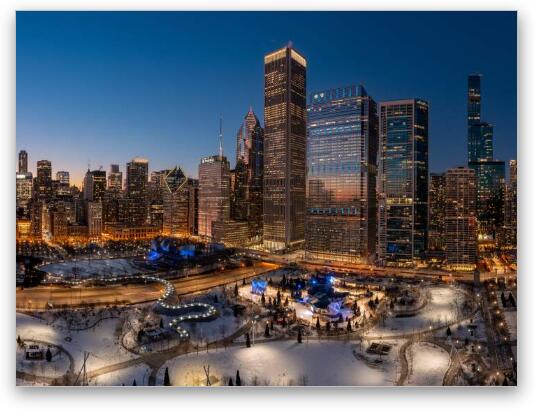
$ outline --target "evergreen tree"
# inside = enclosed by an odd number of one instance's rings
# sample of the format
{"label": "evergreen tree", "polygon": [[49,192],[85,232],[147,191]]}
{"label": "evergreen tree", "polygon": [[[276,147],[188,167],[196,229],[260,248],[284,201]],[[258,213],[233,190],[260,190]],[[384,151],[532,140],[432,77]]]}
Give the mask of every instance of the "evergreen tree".
{"label": "evergreen tree", "polygon": [[316,329],[319,331],[321,327],[320,324],[319,317],[317,317],[316,325]]}
{"label": "evergreen tree", "polygon": [[236,282],[234,290],[234,296],[237,297],[238,297],[238,287]]}
{"label": "evergreen tree", "polygon": [[449,326],[448,325],[446,332],[447,337],[451,337],[452,333],[452,332]]}
{"label": "evergreen tree", "polygon": [[164,386],[170,386],[170,380],[168,368],[167,366],[165,370],[164,381]]}
{"label": "evergreen tree", "polygon": [[284,305],[285,306],[287,307],[289,304],[289,300],[288,295],[285,300]]}
{"label": "evergreen tree", "polygon": [[246,281],[244,277],[243,279],[242,284],[244,287],[246,285]]}
{"label": "evergreen tree", "polygon": [[352,332],[352,329],[351,322],[349,319],[347,322],[347,330],[348,332]]}
{"label": "evergreen tree", "polygon": [[267,337],[271,336],[270,335],[270,332],[269,325],[266,323],[264,336]]}
{"label": "evergreen tree", "polygon": [[393,309],[394,307],[394,303],[392,299],[390,302],[390,309]]}
{"label": "evergreen tree", "polygon": [[271,320],[270,323],[270,330],[273,331],[274,327],[274,320]]}
{"label": "evergreen tree", "polygon": [[132,386],[137,386],[136,380],[134,379]]}
{"label": "evergreen tree", "polygon": [[506,307],[506,299],[504,293],[505,292],[501,292],[501,300],[503,307]]}
{"label": "evergreen tree", "polygon": [[379,302],[378,296],[376,296],[374,302],[376,306],[377,304],[378,306]]}
{"label": "evergreen tree", "polygon": [[161,318],[159,323],[159,327],[163,329],[164,328],[163,319]]}
{"label": "evergreen tree", "polygon": [[301,327],[298,328],[297,341],[298,343],[302,343],[302,334]]}
{"label": "evergreen tree", "polygon": [[51,362],[52,358],[52,354],[49,347],[48,347],[46,351],[46,354],[45,354],[47,362]]}
{"label": "evergreen tree", "polygon": [[239,372],[239,370],[237,370],[236,374],[236,378],[235,382],[236,386],[241,386],[241,380]]}
{"label": "evergreen tree", "polygon": [[511,291],[509,294],[508,301],[508,302],[512,307],[516,308],[516,302],[512,293]]}
{"label": "evergreen tree", "polygon": [[218,303],[218,298],[217,294],[214,294],[214,298],[213,301],[214,303]]}
{"label": "evergreen tree", "polygon": [[326,330],[329,331],[331,330],[331,325],[330,321],[327,321],[326,326]]}
{"label": "evergreen tree", "polygon": [[249,333],[246,333],[246,347],[249,348],[251,347],[251,345]]}
{"label": "evergreen tree", "polygon": [[281,303],[281,294],[279,289],[277,292],[277,305],[280,305]]}
{"label": "evergreen tree", "polygon": [[17,337],[17,343],[20,347],[22,344],[22,340],[20,336],[20,333]]}
{"label": "evergreen tree", "polygon": [[265,306],[265,296],[263,292],[261,295],[261,302],[262,306]]}
{"label": "evergreen tree", "polygon": [[505,376],[502,384],[502,386],[509,386],[509,384],[507,380],[507,376],[506,378]]}
{"label": "evergreen tree", "polygon": [[234,386],[233,382],[232,377],[229,377],[228,387],[229,386]]}

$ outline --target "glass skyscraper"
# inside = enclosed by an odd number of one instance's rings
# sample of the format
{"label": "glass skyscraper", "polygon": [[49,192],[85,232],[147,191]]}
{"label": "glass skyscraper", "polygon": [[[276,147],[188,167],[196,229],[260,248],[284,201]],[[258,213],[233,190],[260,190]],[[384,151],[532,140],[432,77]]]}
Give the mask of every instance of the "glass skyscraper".
{"label": "glass skyscraper", "polygon": [[264,119],[265,123],[264,152],[264,247],[272,251],[302,247],[305,233],[306,144],[306,69],[307,63],[304,57],[290,46],[272,52],[264,57],[265,81]]}
{"label": "glass skyscraper", "polygon": [[237,147],[236,154],[236,163],[233,193],[232,214],[232,218],[239,221],[245,221],[249,223],[250,237],[260,240],[262,234],[263,204],[263,173],[264,165],[263,161],[264,139],[264,131],[257,117],[254,113],[251,108],[245,117],[237,133],[236,138]]}
{"label": "glass skyscraper", "polygon": [[407,99],[380,103],[380,113],[379,126],[380,130],[379,153],[380,162],[379,171],[379,197],[378,254],[380,263],[384,265],[411,265],[415,262],[424,258],[427,247],[428,195],[428,102],[417,99]]}
{"label": "glass skyscraper", "polygon": [[363,86],[349,86],[335,89],[316,92],[310,96],[307,112],[307,204],[305,244],[307,258],[319,258],[353,262],[367,262],[372,260],[375,255],[377,220],[376,191],[378,130],[377,107],[375,101],[368,96]]}

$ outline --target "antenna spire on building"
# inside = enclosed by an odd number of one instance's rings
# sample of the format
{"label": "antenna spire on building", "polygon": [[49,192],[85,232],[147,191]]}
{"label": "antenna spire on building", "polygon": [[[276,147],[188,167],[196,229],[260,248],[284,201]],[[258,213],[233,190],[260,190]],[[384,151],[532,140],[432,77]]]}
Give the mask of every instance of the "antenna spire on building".
{"label": "antenna spire on building", "polygon": [[222,137],[223,139],[222,130],[222,117],[220,117],[219,130],[219,156],[221,160],[223,157],[223,152]]}

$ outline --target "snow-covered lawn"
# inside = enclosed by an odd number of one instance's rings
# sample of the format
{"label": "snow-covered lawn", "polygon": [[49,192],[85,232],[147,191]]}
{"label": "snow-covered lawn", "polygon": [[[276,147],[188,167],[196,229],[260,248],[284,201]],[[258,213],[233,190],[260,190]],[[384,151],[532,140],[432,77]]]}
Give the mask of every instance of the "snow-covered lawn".
{"label": "snow-covered lawn", "polygon": [[367,335],[374,336],[385,336],[407,334],[416,331],[427,329],[448,323],[457,319],[460,315],[460,308],[465,298],[464,293],[454,287],[429,287],[430,299],[426,306],[414,316],[406,317],[396,317],[390,316],[386,318],[384,324],[380,323],[370,330]]}
{"label": "snow-covered lawn", "polygon": [[[54,346],[50,347],[50,349],[52,356],[51,362],[46,361],[46,359],[38,360],[30,360],[26,359],[26,349],[31,343],[27,343],[26,348],[22,347],[17,346],[16,360],[17,366],[17,370],[31,374],[48,377],[61,377],[68,371],[70,362],[67,355],[63,353]],[[46,352],[48,345],[39,345],[44,352]]]}
{"label": "snow-covered lawn", "polygon": [[[119,319],[115,318],[104,320],[91,329],[83,331],[70,331],[59,328],[53,325],[48,325],[43,321],[21,313],[17,313],[16,320],[16,334],[21,336],[24,339],[33,339],[40,340],[63,346],[73,356],[75,363],[75,371],[80,369],[83,360],[84,350],[91,354],[87,362],[87,370],[89,371],[104,366],[134,358],[135,356],[120,346],[119,332],[116,332]],[[71,337],[70,341],[66,340],[67,337]]]}
{"label": "snow-covered lawn", "polygon": [[407,358],[409,362],[409,368],[408,385],[417,386],[438,386],[442,385],[444,375],[449,365],[449,355],[447,351],[433,344],[423,342],[419,342],[410,346],[407,351]]}
{"label": "snow-covered lawn", "polygon": [[89,386],[123,386],[132,386],[135,378],[137,386],[147,385],[151,369],[146,364],[141,364],[116,371],[107,373],[91,379],[89,382]]}
{"label": "snow-covered lawn", "polygon": [[239,346],[229,348],[225,350],[195,353],[175,358],[165,363],[160,369],[157,379],[157,384],[162,384],[166,366],[169,367],[171,383],[177,386],[203,386],[207,383],[203,367],[209,367],[212,385],[227,385],[229,376],[234,377],[238,369],[243,385],[268,385],[275,386],[298,385],[393,385],[397,378],[397,347],[393,349],[383,363],[373,365],[355,357],[358,346],[340,341],[312,341],[299,344],[295,341],[277,341],[257,344],[250,348]]}
{"label": "snow-covered lawn", "polygon": [[49,264],[41,268],[44,271],[48,273],[67,278],[74,278],[73,268],[75,268],[76,278],[88,278],[94,275],[98,275],[102,277],[109,277],[127,275],[141,272],[138,267],[134,266],[128,259],[100,259],[88,261],[90,260],[71,261],[60,263]]}

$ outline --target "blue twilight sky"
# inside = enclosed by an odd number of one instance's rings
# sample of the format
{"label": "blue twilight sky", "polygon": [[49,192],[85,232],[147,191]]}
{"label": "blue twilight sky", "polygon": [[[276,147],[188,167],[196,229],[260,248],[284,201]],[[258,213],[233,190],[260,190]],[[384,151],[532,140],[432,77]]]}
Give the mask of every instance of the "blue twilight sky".
{"label": "blue twilight sky", "polygon": [[235,134],[250,105],[263,123],[263,55],[291,41],[308,60],[308,92],[362,82],[370,95],[377,100],[418,97],[430,102],[430,170],[439,171],[466,163],[466,76],[473,71],[482,73],[482,119],[495,125],[495,157],[504,160],[516,158],[516,12],[309,12],[225,12],[17,12],[17,149],[27,149],[32,172],[38,159],[52,160],[53,172],[69,169],[73,182],[80,183],[89,161],[92,168],[118,163],[124,172],[126,162],[136,155],[149,158],[151,171],[181,165],[190,176],[197,176],[198,159],[217,152],[219,117],[223,117],[224,151],[234,164]]}

